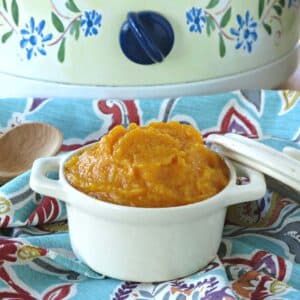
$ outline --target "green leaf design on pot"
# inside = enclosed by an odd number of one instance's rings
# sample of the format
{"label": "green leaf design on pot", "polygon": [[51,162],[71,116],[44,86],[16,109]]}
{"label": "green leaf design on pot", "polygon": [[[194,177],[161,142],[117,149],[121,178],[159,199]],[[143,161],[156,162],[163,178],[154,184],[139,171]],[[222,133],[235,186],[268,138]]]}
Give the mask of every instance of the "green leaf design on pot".
{"label": "green leaf design on pot", "polygon": [[57,15],[53,12],[51,13],[52,21],[52,22],[57,31],[62,33],[62,31],[63,33],[65,29],[63,24],[62,22]]}
{"label": "green leaf design on pot", "polygon": [[272,28],[269,24],[263,23],[263,25],[268,34],[271,35],[272,33]]}
{"label": "green leaf design on pot", "polygon": [[211,9],[218,5],[219,4],[219,0],[211,0],[207,6],[206,9]]}
{"label": "green leaf design on pot", "polygon": [[7,6],[6,0],[2,0],[2,4],[5,11],[7,12],[8,11]]}
{"label": "green leaf design on pot", "polygon": [[279,4],[283,7],[285,6],[285,0],[279,0]]}
{"label": "green leaf design on pot", "polygon": [[66,39],[64,38],[60,44],[58,52],[58,58],[59,62],[63,63],[65,59],[65,43]]}
{"label": "green leaf design on pot", "polygon": [[3,35],[1,39],[2,43],[6,43],[7,40],[12,36],[13,32],[12,30],[8,32]]}
{"label": "green leaf design on pot", "polygon": [[211,31],[212,33],[216,28],[215,24],[211,17],[209,16],[206,18],[207,22],[207,26],[206,30],[209,37],[211,35]]}
{"label": "green leaf design on pot", "polygon": [[278,16],[281,16],[282,14],[282,7],[278,5],[274,5],[273,8],[276,12]]}
{"label": "green leaf design on pot", "polygon": [[259,4],[258,13],[259,18],[261,18],[262,14],[264,10],[265,2],[265,0],[259,0]]}
{"label": "green leaf design on pot", "polygon": [[72,26],[70,30],[70,34],[73,35],[74,35],[75,39],[78,40],[80,35],[80,31],[81,21],[79,20],[77,20]]}
{"label": "green leaf design on pot", "polygon": [[230,20],[231,16],[231,10],[232,12],[231,6],[226,12],[223,17],[222,16],[221,22],[220,24],[222,28],[226,27]]}
{"label": "green leaf design on pot", "polygon": [[80,11],[78,7],[76,5],[73,0],[70,0],[66,2],[65,6],[71,11],[75,13],[79,13]]}
{"label": "green leaf design on pot", "polygon": [[13,19],[15,24],[18,26],[19,22],[19,10],[18,5],[16,1],[17,0],[13,0],[11,4],[11,10]]}
{"label": "green leaf design on pot", "polygon": [[221,36],[223,35],[219,33],[219,46],[220,56],[223,58],[225,56],[226,52],[226,48],[223,36]]}

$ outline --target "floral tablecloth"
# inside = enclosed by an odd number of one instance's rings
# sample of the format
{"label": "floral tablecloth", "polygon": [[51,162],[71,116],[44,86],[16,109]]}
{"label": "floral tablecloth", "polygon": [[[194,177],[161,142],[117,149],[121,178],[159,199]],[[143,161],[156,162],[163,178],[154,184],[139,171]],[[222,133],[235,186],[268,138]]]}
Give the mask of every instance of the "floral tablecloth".
{"label": "floral tablecloth", "polygon": [[[0,299],[110,299],[115,300],[138,299],[174,299],[178,300],[191,299],[227,299],[300,299],[300,206],[296,201],[268,190],[263,199],[231,207],[228,211],[222,242],[217,257],[204,269],[188,277],[168,282],[145,284],[134,282],[124,282],[104,277],[94,272],[74,256],[69,241],[66,211],[63,203],[56,199],[34,193],[29,187],[30,171],[0,187]],[[4,132],[10,128],[24,122],[40,121],[47,122],[61,129],[64,135],[64,142],[61,152],[69,151],[96,140],[117,124],[126,125],[131,122],[146,124],[155,120],[163,121],[172,120],[188,123],[202,131],[205,137],[211,133],[235,132],[248,136],[260,138],[266,143],[280,150],[287,144],[299,148],[300,140],[300,93],[289,91],[236,91],[230,93],[208,96],[173,99],[139,100],[65,99],[0,99],[0,132]]]}

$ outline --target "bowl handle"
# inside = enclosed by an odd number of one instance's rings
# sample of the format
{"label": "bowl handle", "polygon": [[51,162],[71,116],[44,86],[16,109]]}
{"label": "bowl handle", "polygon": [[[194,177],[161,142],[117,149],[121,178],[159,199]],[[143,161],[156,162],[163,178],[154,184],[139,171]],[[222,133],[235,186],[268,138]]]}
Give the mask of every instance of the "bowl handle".
{"label": "bowl handle", "polygon": [[266,185],[265,180],[263,174],[251,168],[245,166],[236,162],[232,162],[238,176],[245,176],[249,179],[249,183],[244,185],[239,185],[235,182],[233,185],[228,191],[227,196],[226,194],[227,199],[226,204],[227,206],[250,201],[256,200],[264,196],[266,192]]}
{"label": "bowl handle", "polygon": [[44,195],[51,196],[61,200],[66,200],[66,193],[60,179],[56,180],[48,178],[47,175],[50,172],[58,172],[59,170],[60,164],[63,157],[49,157],[45,158],[36,159],[32,167],[30,179],[30,187],[36,192],[40,193]]}

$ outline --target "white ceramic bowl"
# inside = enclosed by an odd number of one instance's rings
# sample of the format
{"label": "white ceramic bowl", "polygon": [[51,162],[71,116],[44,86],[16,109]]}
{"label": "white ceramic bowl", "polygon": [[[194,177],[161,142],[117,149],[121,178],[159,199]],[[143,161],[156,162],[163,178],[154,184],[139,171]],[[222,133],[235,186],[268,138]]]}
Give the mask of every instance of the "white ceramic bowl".
{"label": "white ceramic bowl", "polygon": [[[170,96],[229,89],[273,87],[285,80],[295,69],[297,58],[295,48],[299,40],[300,22],[299,14],[300,4],[298,0],[284,1],[238,0],[181,0],[173,1],[149,0],[145,1],[135,0],[112,0],[108,1],[82,0],[63,1],[59,0],[15,0],[13,5],[4,6],[1,0],[0,57],[6,57],[0,60],[0,72],[28,80],[28,85],[34,85],[30,80],[38,81],[45,87],[49,86],[48,96],[59,92],[63,89],[73,90],[72,95],[93,95],[100,97]],[[134,21],[129,24],[137,24],[146,10],[161,15],[170,25],[173,31],[174,43],[170,43],[170,38],[156,37],[157,32],[162,32],[165,25],[160,26],[150,18],[140,22],[142,26],[136,26],[135,37],[120,43],[121,30],[129,19]],[[133,56],[150,56],[169,42],[170,48],[161,62],[148,65],[142,65],[131,60],[124,53],[124,47],[139,47]],[[134,20],[127,14],[132,12],[138,17]],[[59,90],[51,88],[54,83],[59,85]],[[35,90],[28,88],[32,96]],[[143,50],[140,45],[148,44]],[[182,85],[187,85],[185,90]],[[158,90],[151,87],[157,86]]]}
{"label": "white ceramic bowl", "polygon": [[[126,280],[149,282],[170,280],[192,274],[209,263],[216,255],[221,241],[224,222],[227,206],[243,202],[257,199],[263,196],[266,190],[264,176],[260,173],[241,165],[235,164],[228,160],[226,162],[230,171],[230,181],[225,189],[209,199],[196,203],[177,207],[161,208],[138,208],[117,205],[97,200],[77,190],[66,181],[64,174],[64,164],[73,154],[63,157],[42,158],[34,162],[30,180],[30,187],[37,192],[60,199],[66,203],[71,244],[76,255],[95,271],[111,277]],[[236,185],[237,173],[246,175],[250,180],[249,185]],[[59,180],[51,180],[45,175],[51,171],[59,171]]]}

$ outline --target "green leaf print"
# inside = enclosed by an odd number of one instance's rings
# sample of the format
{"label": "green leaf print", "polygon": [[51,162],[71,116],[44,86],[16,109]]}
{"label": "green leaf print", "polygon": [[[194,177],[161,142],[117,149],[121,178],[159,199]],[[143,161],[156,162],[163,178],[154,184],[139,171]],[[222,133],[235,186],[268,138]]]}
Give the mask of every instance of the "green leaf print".
{"label": "green leaf print", "polygon": [[282,8],[278,5],[274,5],[273,8],[276,12],[278,16],[281,16],[282,14]]}
{"label": "green leaf print", "polygon": [[73,35],[74,35],[74,36],[77,41],[80,35],[80,27],[81,21],[79,20],[77,20],[72,26],[70,30],[70,34]]}
{"label": "green leaf print", "polygon": [[51,17],[52,15],[52,22],[54,26],[57,30],[57,31],[62,33],[63,31],[64,33],[64,26],[62,22],[57,15],[53,12],[52,11]]}
{"label": "green leaf print", "polygon": [[265,4],[265,0],[259,0],[259,4],[258,15],[260,19],[262,15],[264,10]]}
{"label": "green leaf print", "polygon": [[220,56],[223,58],[225,56],[226,52],[226,48],[225,44],[224,39],[221,33],[219,35],[219,48]]}
{"label": "green leaf print", "polygon": [[61,43],[58,51],[58,58],[59,62],[63,63],[65,58],[65,38],[64,38]]}
{"label": "green leaf print", "polygon": [[7,12],[8,11],[7,6],[6,0],[2,0],[2,4],[5,11]]}
{"label": "green leaf print", "polygon": [[219,0],[211,0],[207,6],[206,8],[209,9],[213,8],[219,4]]}
{"label": "green leaf print", "polygon": [[230,20],[231,16],[232,9],[230,8],[229,8],[224,15],[221,20],[221,23],[220,24],[222,28],[226,27],[226,26]]}
{"label": "green leaf print", "polygon": [[206,18],[207,21],[206,28],[208,36],[210,36],[212,31],[214,31],[216,27],[215,28],[215,24],[214,22],[210,16],[207,16],[207,20]]}
{"label": "green leaf print", "polygon": [[270,25],[269,24],[263,23],[263,25],[268,34],[271,35],[272,33],[272,29]]}
{"label": "green leaf print", "polygon": [[2,36],[1,41],[3,42],[1,43],[6,43],[7,40],[12,36],[13,32],[14,31],[10,31],[6,33]]}
{"label": "green leaf print", "polygon": [[11,10],[13,19],[15,24],[18,26],[19,22],[19,10],[18,5],[16,1],[17,0],[13,0],[11,4]]}
{"label": "green leaf print", "polygon": [[78,13],[80,12],[79,8],[77,7],[73,0],[70,0],[65,4],[68,9],[73,12]]}

